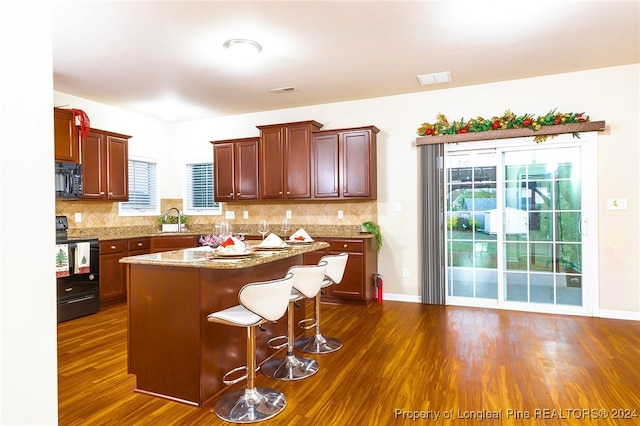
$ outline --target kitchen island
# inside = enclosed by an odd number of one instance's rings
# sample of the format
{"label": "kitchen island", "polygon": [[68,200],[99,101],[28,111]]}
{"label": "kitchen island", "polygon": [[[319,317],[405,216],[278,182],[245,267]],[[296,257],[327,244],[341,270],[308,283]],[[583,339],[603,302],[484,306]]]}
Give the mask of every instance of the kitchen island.
{"label": "kitchen island", "polygon": [[[211,313],[238,304],[238,291],[246,283],[282,278],[290,266],[304,265],[304,253],[326,249],[329,245],[323,241],[310,244],[292,246],[286,250],[258,252],[248,258],[214,258],[211,249],[203,247],[127,257],[120,260],[126,267],[128,302],[128,373],[136,375],[136,391],[196,406],[207,405],[226,388],[221,379],[229,370],[246,364],[246,334],[245,329],[208,322],[206,317]],[[268,348],[267,341],[276,336],[287,335],[286,315],[275,323],[266,323],[256,335],[256,355],[258,364],[278,353]],[[305,317],[304,304],[300,304],[301,308],[296,309],[296,322]]]}

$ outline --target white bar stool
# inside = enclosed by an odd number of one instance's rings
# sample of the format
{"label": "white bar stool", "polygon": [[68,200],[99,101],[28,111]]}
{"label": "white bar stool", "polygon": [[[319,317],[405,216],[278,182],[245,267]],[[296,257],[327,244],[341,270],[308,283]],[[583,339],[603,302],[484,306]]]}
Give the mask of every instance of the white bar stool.
{"label": "white bar stool", "polygon": [[287,352],[285,358],[273,358],[266,361],[260,367],[263,375],[272,378],[282,380],[297,380],[306,378],[316,373],[319,367],[315,360],[294,355],[294,314],[295,302],[302,299],[314,297],[319,293],[326,272],[327,262],[319,262],[319,265],[301,266],[293,266],[287,271],[295,276],[288,309],[288,331],[285,343],[276,346],[272,343],[277,339],[281,339],[285,336],[273,337],[269,343],[270,348],[279,349],[287,345]]}
{"label": "white bar stool", "polygon": [[[302,352],[317,354],[322,354],[336,351],[342,347],[342,342],[335,338],[322,336],[320,329],[320,314],[321,292],[315,296],[315,317],[302,320],[298,324],[305,329],[315,328],[315,332],[313,336],[299,339],[294,343],[294,347]],[[327,268],[325,280],[323,282],[321,289],[325,288],[331,285],[338,284],[342,281],[348,258],[348,253],[342,253],[337,255],[329,255],[321,257],[320,262],[327,261]]]}
{"label": "white bar stool", "polygon": [[[256,363],[255,340],[255,328],[263,323],[280,319],[284,314],[288,305],[293,286],[294,275],[289,273],[282,279],[247,284],[239,290],[239,298],[240,304],[208,315],[207,320],[211,322],[247,328],[247,365],[233,369],[225,374],[222,381],[228,385],[234,384],[246,378],[247,383],[245,389],[232,391],[222,396],[216,403],[214,407],[215,412],[218,417],[229,422],[242,423],[252,423],[266,420],[280,413],[286,407],[286,399],[284,394],[274,389],[262,387],[255,387]],[[233,380],[228,380],[229,375],[244,369],[247,374]]]}

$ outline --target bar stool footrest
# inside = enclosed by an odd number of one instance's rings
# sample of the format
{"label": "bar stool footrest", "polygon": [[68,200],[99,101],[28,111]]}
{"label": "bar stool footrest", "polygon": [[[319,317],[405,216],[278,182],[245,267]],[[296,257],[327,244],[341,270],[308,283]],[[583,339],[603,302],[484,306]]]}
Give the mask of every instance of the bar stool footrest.
{"label": "bar stool footrest", "polygon": [[[268,347],[272,349],[277,350],[281,349],[287,346],[288,344],[288,338],[285,334],[280,336],[276,336],[271,338],[267,343]],[[284,341],[281,343],[277,343],[275,342],[282,340]]]}
{"label": "bar stool footrest", "polygon": [[[232,385],[237,383],[243,380],[247,379],[247,366],[241,366],[231,370],[224,374],[222,380],[225,385]],[[229,376],[242,370],[244,370],[245,374],[235,379],[228,379]],[[256,367],[256,373],[259,369],[259,365],[257,369]]]}
{"label": "bar stool footrest", "polygon": [[298,324],[299,327],[306,330],[314,328],[316,326],[317,322],[315,318],[307,318],[299,321]]}

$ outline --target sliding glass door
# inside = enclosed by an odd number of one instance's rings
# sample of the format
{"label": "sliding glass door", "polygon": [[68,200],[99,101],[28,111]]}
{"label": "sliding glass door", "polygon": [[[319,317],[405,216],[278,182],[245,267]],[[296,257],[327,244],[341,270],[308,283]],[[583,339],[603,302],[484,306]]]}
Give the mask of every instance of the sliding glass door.
{"label": "sliding glass door", "polygon": [[595,198],[595,173],[586,170],[594,170],[595,155],[589,141],[574,141],[569,134],[554,140],[537,144],[527,139],[502,142],[491,141],[491,147],[486,143],[469,143],[448,147],[445,157],[446,190],[445,195],[446,215],[447,303],[474,306],[498,306],[506,308],[557,313],[590,314],[591,304],[588,283],[595,283],[596,262],[594,245],[595,239],[587,236],[587,224],[595,224]]}

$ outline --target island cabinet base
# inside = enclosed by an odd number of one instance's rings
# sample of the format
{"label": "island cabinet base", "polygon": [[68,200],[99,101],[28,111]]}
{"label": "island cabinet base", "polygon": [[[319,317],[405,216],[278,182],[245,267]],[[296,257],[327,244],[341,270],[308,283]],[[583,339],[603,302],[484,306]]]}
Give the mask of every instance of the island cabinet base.
{"label": "island cabinet base", "polygon": [[[235,269],[215,269],[134,264],[127,264],[127,282],[129,298],[128,313],[128,373],[136,375],[136,391],[196,406],[208,405],[227,388],[222,381],[224,374],[232,369],[246,364],[246,329],[208,322],[206,318],[209,314],[238,304],[238,292],[246,283],[282,278],[290,266],[303,264],[303,254],[247,268]],[[279,353],[267,347],[267,341],[276,336],[287,335],[286,313],[278,322],[264,324],[265,331],[258,330],[256,334],[256,355],[258,364]],[[301,303],[295,314],[296,322],[305,317],[307,303]]]}

